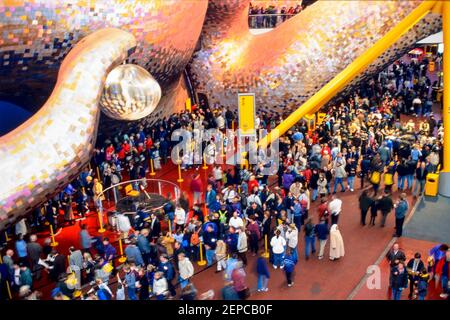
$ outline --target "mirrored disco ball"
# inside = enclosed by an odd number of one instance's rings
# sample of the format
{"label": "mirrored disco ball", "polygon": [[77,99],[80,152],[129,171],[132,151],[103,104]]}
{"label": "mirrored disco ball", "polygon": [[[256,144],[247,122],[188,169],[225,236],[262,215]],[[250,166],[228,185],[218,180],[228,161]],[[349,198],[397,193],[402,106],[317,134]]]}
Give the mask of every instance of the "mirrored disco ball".
{"label": "mirrored disco ball", "polygon": [[147,116],[154,111],[160,100],[161,96],[161,87],[148,71],[141,67],[133,64],[124,64],[116,67],[108,74],[100,102],[101,109],[108,117],[119,120],[137,120]]}

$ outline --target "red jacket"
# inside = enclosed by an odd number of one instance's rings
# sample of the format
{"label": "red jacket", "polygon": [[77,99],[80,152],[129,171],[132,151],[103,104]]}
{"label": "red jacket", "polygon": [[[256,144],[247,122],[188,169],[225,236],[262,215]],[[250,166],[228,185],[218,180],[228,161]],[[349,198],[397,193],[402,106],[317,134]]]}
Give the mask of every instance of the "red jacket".
{"label": "red jacket", "polygon": [[146,149],[149,150],[150,150],[153,144],[153,142],[151,138],[149,136],[146,141]]}
{"label": "red jacket", "polygon": [[255,186],[258,187],[259,187],[259,184],[257,180],[255,179],[256,180],[248,181],[248,188],[249,194],[252,193]]}
{"label": "red jacket", "polygon": [[320,220],[324,215],[324,214],[328,209],[328,202],[326,202],[321,204],[320,204],[318,208],[319,218],[319,222]]}
{"label": "red jacket", "polygon": [[192,180],[190,186],[192,192],[203,192],[203,184],[201,179],[199,178]]}

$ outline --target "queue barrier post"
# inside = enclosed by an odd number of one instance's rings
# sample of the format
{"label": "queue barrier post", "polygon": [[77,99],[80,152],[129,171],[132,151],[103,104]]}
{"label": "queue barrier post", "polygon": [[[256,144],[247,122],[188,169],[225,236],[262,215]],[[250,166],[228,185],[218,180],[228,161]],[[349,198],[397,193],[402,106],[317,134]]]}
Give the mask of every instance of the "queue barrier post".
{"label": "queue barrier post", "polygon": [[222,146],[221,155],[223,158],[226,157],[225,150],[225,135],[222,135]]}
{"label": "queue barrier post", "polygon": [[181,163],[179,160],[178,165],[178,177],[177,182],[181,183],[181,182],[185,181],[184,180],[181,175]]}
{"label": "queue barrier post", "polygon": [[149,175],[151,176],[155,176],[156,174],[154,170],[154,167],[153,160],[154,159],[150,158],[150,170],[151,168],[150,173]]}
{"label": "queue barrier post", "polygon": [[96,168],[97,176],[99,180],[102,180],[100,173],[99,167],[97,166]]}
{"label": "queue barrier post", "polygon": [[98,231],[99,233],[103,233],[107,230],[104,229],[103,222],[103,216],[101,210],[97,210],[98,214],[99,225],[100,227]]}
{"label": "queue barrier post", "polygon": [[200,241],[200,246],[199,244],[200,250],[200,260],[197,262],[199,266],[202,266],[206,265],[206,260],[204,260],[203,255],[203,243],[204,242]]}
{"label": "queue barrier post", "polygon": [[68,265],[70,273],[73,273],[71,266],[70,259],[70,255],[67,256],[68,264]]}
{"label": "queue barrier post", "polygon": [[206,161],[206,155],[203,155],[203,165],[202,169],[207,170],[208,168]]}
{"label": "queue barrier post", "polygon": [[119,246],[120,258],[117,260],[121,263],[123,263],[128,259],[124,256],[122,240],[120,236],[119,239]]}
{"label": "queue barrier post", "polygon": [[55,236],[52,224],[49,224],[50,230],[51,240],[51,244],[49,244],[53,247],[55,247],[59,245],[59,243],[55,241]]}
{"label": "queue barrier post", "polygon": [[268,245],[268,238],[266,233],[264,240],[265,246],[265,251],[262,255],[262,257],[267,258],[269,258]]}

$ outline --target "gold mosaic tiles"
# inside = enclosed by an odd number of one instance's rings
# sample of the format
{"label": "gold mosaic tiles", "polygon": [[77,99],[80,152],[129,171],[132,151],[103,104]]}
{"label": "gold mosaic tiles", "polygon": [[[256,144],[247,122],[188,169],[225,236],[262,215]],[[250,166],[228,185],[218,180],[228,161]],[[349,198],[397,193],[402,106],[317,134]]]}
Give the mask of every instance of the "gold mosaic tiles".
{"label": "gold mosaic tiles", "polygon": [[[197,90],[208,95],[210,105],[217,103],[228,108],[237,108],[237,92],[250,92],[256,94],[257,109],[280,113],[289,113],[298,107],[391,29],[422,2],[417,0],[403,1],[318,1],[299,14],[267,33],[254,35],[249,32],[247,14],[249,1],[229,0],[210,0],[205,23],[202,31],[201,40],[202,50],[195,52],[190,68],[193,81]],[[380,69],[404,53],[420,39],[440,30],[441,24],[440,16],[430,14],[369,67],[356,81]]]}
{"label": "gold mosaic tiles", "polygon": [[132,34],[116,28],[107,28],[95,32],[81,40],[65,58],[58,76],[58,80],[49,99],[39,111],[18,128],[0,138],[0,171],[2,179],[0,186],[0,230],[11,224],[36,206],[46,201],[48,197],[61,190],[78,175],[81,169],[90,160],[95,142],[100,112],[98,105],[106,76],[112,69],[126,59],[138,44]]}
{"label": "gold mosaic tiles", "polygon": [[207,8],[207,0],[136,0],[132,1],[118,0],[53,0],[9,1],[1,0],[0,5],[0,100],[10,101],[32,111],[38,110],[52,91],[60,63],[72,47],[85,36],[95,31],[108,27],[116,27],[132,33],[139,42],[136,50],[127,61],[141,66],[148,70],[163,88],[168,85],[178,81],[180,75],[191,57],[199,36]]}

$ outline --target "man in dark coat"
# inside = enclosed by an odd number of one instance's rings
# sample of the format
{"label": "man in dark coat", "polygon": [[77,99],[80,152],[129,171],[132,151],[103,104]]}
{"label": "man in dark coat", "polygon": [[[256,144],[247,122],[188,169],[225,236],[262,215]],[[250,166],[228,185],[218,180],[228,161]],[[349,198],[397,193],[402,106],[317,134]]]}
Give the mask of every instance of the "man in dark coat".
{"label": "man in dark coat", "polygon": [[53,254],[54,255],[53,268],[50,273],[50,276],[53,281],[57,282],[61,275],[66,273],[66,258],[64,255],[60,254],[56,251],[54,251]]}
{"label": "man in dark coat", "polygon": [[389,262],[391,267],[393,267],[397,265],[398,263],[403,262],[406,260],[406,257],[403,251],[401,249],[400,251],[399,244],[395,242],[391,250],[387,253],[386,258],[387,258]]}
{"label": "man in dark coat", "polygon": [[415,252],[414,258],[409,260],[406,267],[409,276],[410,284],[410,291],[408,297],[410,300],[413,296],[414,288],[416,281],[418,281],[419,280],[421,271],[424,269],[424,264],[422,260],[421,259],[421,254],[417,252],[416,254]]}
{"label": "man in dark coat", "polygon": [[394,206],[392,199],[389,193],[390,192],[385,191],[383,196],[378,200],[378,207],[382,214],[381,227],[384,227],[385,225],[386,220],[387,216],[393,208]]}
{"label": "man in dark coat", "polygon": [[395,300],[401,300],[401,294],[403,290],[404,289],[408,287],[408,274],[405,268],[403,263],[399,263],[397,266],[392,268],[390,276],[390,286],[392,290],[392,299]]}
{"label": "man in dark coat", "polygon": [[31,270],[36,280],[39,280],[41,277],[41,271],[42,267],[38,264],[40,258],[43,250],[41,245],[37,242],[37,236],[33,234],[33,235],[30,236],[30,241],[27,245],[27,248],[28,256],[30,260],[31,264]]}

